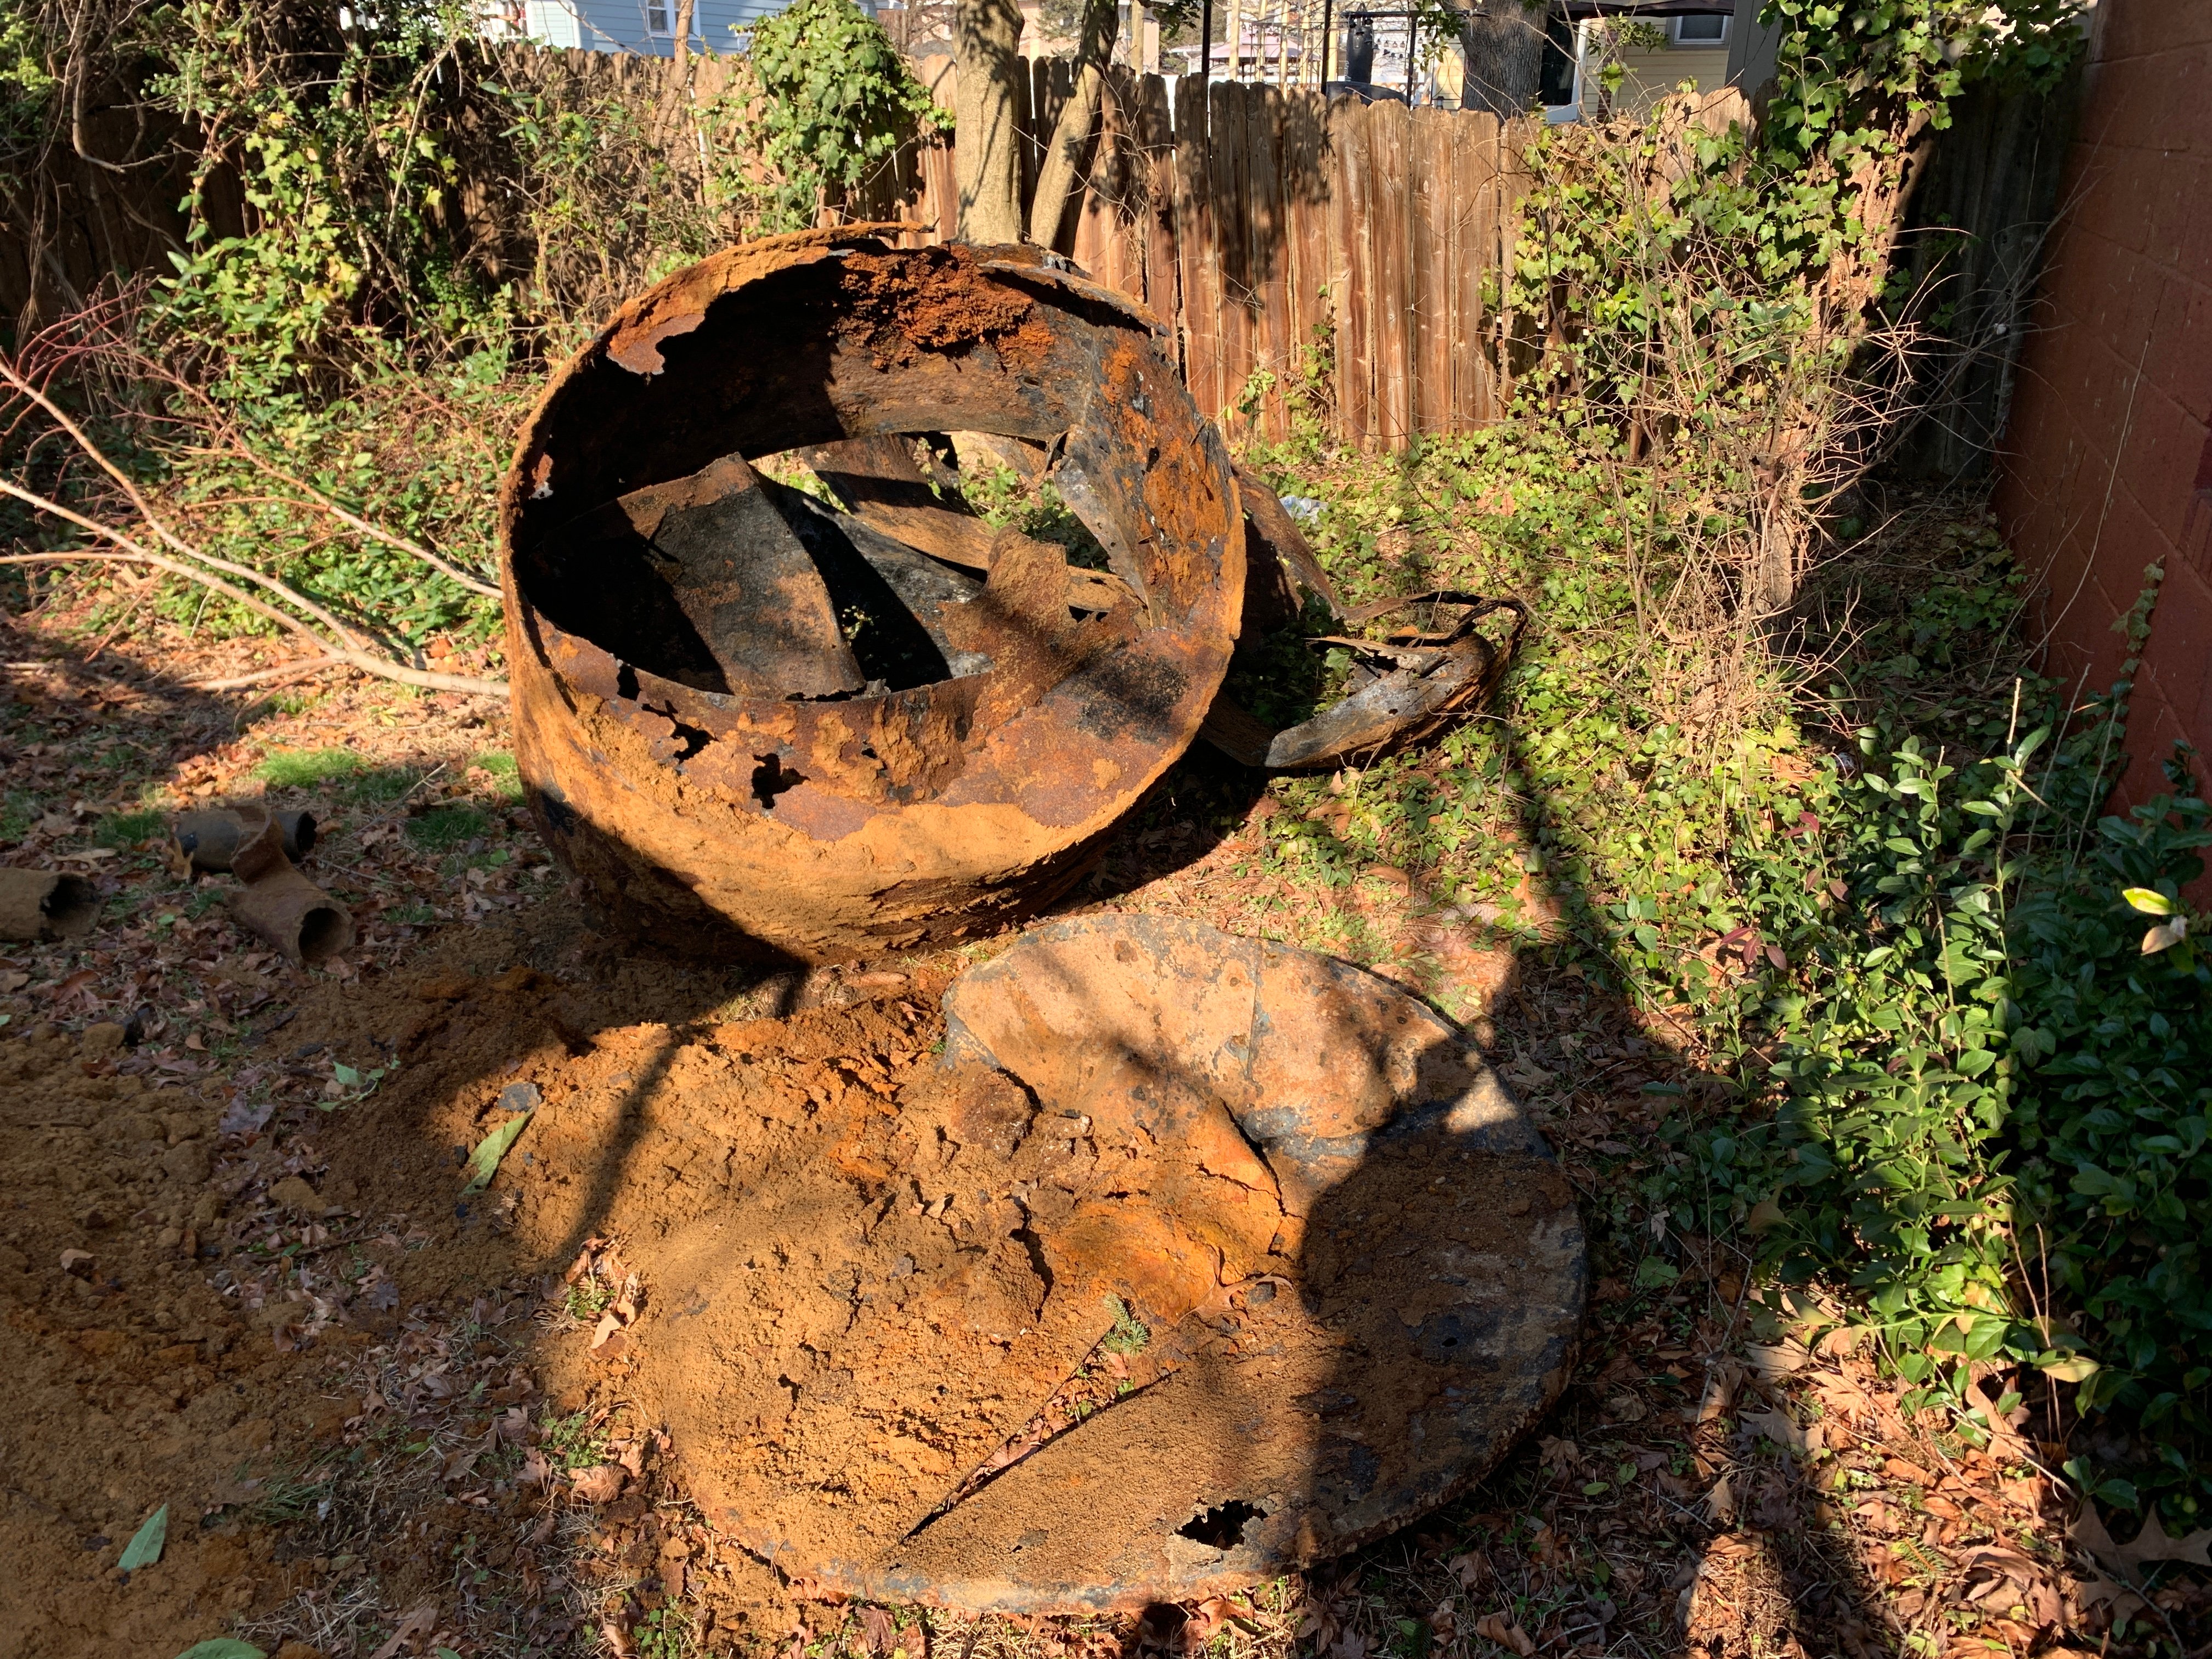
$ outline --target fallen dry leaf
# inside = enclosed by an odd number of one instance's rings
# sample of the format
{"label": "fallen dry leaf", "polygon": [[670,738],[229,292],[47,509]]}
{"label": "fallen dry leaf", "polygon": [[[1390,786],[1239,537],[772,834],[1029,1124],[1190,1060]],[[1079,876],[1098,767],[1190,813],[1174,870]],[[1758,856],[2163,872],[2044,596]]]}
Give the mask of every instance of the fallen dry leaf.
{"label": "fallen dry leaf", "polygon": [[390,1638],[372,1655],[371,1659],[392,1659],[401,1647],[432,1632],[438,1623],[438,1608],[435,1601],[427,1601],[420,1604],[405,1614]]}
{"label": "fallen dry leaf", "polygon": [[1525,1630],[1504,1614],[1495,1613],[1482,1616],[1474,1626],[1474,1633],[1527,1659],[1535,1651],[1535,1644]]}
{"label": "fallen dry leaf", "polygon": [[1233,1608],[1225,1598],[1215,1596],[1203,1600],[1188,1610],[1188,1616],[1175,1634],[1174,1645],[1180,1653],[1191,1654],[1203,1652],[1230,1618]]}
{"label": "fallen dry leaf", "polygon": [[1808,1443],[1806,1433],[1784,1410],[1775,1409],[1759,1412],[1746,1412],[1741,1414],[1741,1420],[1744,1425],[1801,1458],[1808,1452]]}
{"label": "fallen dry leaf", "polygon": [[[2033,1449],[2006,1416],[2000,1413],[1978,1382],[1969,1382],[1964,1395],[1969,1407],[1980,1413],[1990,1435],[1990,1453],[2001,1459],[2018,1464],[2033,1455]],[[2025,1419],[2025,1409],[2015,1409],[2014,1419]]]}
{"label": "fallen dry leaf", "polygon": [[626,1471],[618,1464],[602,1464],[574,1471],[571,1476],[571,1497],[577,1501],[595,1505],[611,1503],[620,1496],[627,1480]]}
{"label": "fallen dry leaf", "polygon": [[1729,1474],[1722,1474],[1707,1492],[1705,1501],[1709,1515],[1717,1523],[1726,1524],[1733,1522],[1735,1513],[1735,1502]]}
{"label": "fallen dry leaf", "polygon": [[1810,1358],[1808,1349],[1793,1339],[1772,1345],[1753,1345],[1746,1349],[1746,1356],[1753,1371],[1761,1382],[1772,1382],[1801,1370],[1808,1363]]}
{"label": "fallen dry leaf", "polygon": [[867,1606],[861,1609],[861,1633],[866,1651],[876,1659],[882,1659],[898,1647],[898,1632],[895,1620],[886,1609],[876,1606]]}
{"label": "fallen dry leaf", "polygon": [[2176,1561],[2212,1566],[2212,1528],[2204,1528],[2176,1540],[2166,1534],[2158,1510],[2152,1508],[2136,1538],[2125,1545],[2115,1545],[2092,1505],[2085,1504],[2069,1530],[2069,1537],[2104,1559],[2129,1567],[2151,1561]]}

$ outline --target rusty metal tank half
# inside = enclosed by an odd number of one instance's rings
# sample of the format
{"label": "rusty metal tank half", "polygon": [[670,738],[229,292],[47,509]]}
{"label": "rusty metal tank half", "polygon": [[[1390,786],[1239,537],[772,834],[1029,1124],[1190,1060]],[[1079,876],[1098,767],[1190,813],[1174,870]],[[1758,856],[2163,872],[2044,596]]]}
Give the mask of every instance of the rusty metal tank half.
{"label": "rusty metal tank half", "polygon": [[[1093,866],[1112,828],[1194,739],[1224,673],[1242,608],[1246,548],[1229,456],[1163,354],[1159,325],[1137,306],[1022,249],[896,248],[865,226],[755,241],[710,257],[631,302],[554,379],[529,420],[502,489],[500,526],[517,756],[534,811],[556,855],[619,933],[704,960],[836,960],[974,936],[1037,913]],[[908,434],[984,434],[1035,459],[1103,549],[1105,569],[1072,567],[1061,548],[986,524],[933,480]],[[797,451],[836,499],[803,491],[752,463]]]}

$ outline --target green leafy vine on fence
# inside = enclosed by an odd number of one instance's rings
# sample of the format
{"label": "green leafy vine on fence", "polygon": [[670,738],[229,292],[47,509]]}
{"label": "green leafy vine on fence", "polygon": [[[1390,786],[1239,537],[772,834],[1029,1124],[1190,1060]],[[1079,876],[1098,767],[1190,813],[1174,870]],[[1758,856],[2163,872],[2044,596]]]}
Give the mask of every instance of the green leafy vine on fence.
{"label": "green leafy vine on fence", "polygon": [[752,26],[750,58],[763,94],[753,122],[760,156],[775,179],[768,228],[798,229],[811,227],[820,204],[854,192],[905,143],[951,129],[950,115],[938,109],[880,26],[849,0],[795,0],[793,4]]}

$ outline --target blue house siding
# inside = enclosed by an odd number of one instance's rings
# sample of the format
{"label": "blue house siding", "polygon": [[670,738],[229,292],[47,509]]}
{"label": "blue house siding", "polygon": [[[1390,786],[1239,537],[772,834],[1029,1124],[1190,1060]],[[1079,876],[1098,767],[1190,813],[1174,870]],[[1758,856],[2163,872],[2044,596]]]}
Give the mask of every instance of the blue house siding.
{"label": "blue house siding", "polygon": [[[677,0],[524,0],[525,32],[551,46],[665,57],[673,56],[672,27]],[[741,45],[741,33],[760,19],[782,10],[790,0],[694,0],[692,44],[694,52],[731,52]],[[874,14],[873,0],[860,0],[863,9]]]}

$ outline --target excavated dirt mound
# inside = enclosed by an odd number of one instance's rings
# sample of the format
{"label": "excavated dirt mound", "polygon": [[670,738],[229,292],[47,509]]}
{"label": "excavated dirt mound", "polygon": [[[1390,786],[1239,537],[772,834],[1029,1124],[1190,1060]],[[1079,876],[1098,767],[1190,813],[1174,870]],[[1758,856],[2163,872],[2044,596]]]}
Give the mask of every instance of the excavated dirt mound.
{"label": "excavated dirt mound", "polygon": [[333,1190],[453,1186],[461,1152],[526,1103],[536,1109],[489,1192],[460,1201],[448,1270],[496,1271],[488,1250],[549,1273],[617,1238],[641,1283],[607,1318],[611,1344],[552,1350],[551,1391],[614,1375],[670,1432],[690,1487],[713,1525],[805,1591],[1015,1610],[1132,1607],[1269,1577],[1404,1524],[1486,1471],[1565,1382],[1583,1296],[1582,1243],[1571,1192],[1529,1122],[1449,1025],[1389,983],[1335,961],[1161,919],[1113,916],[1056,924],[959,979],[938,1008],[953,962],[832,983],[842,1005],[732,1020],[728,1000],[686,1019],[614,1024],[605,997],[523,963],[490,977],[422,977],[392,1101],[333,1139]]}

